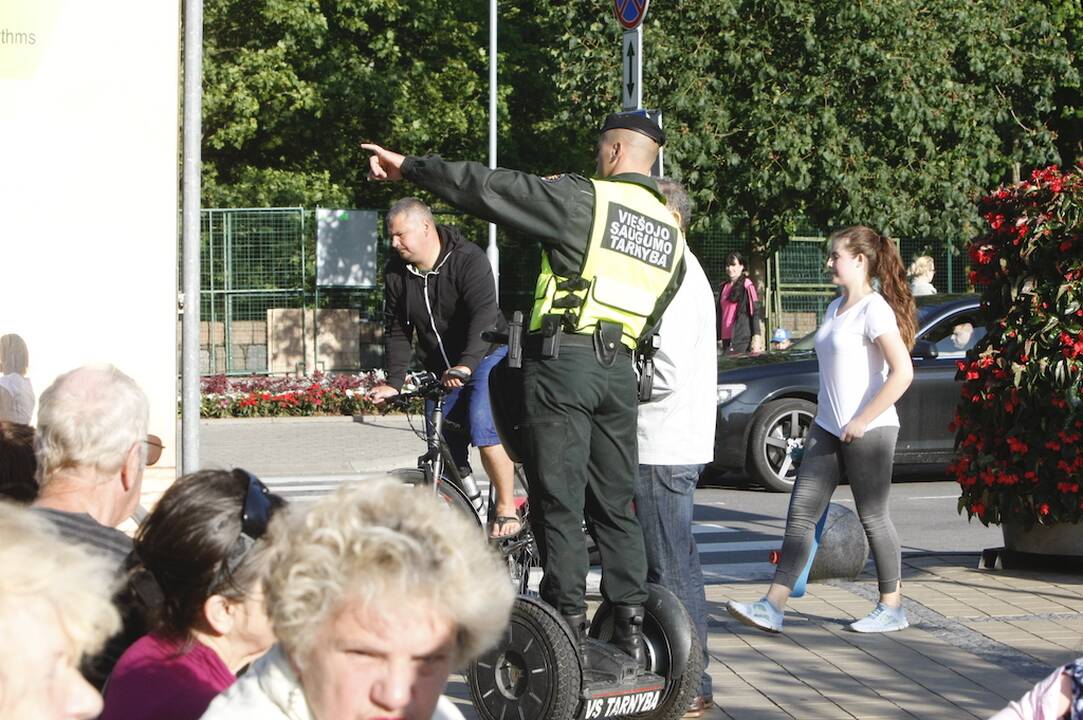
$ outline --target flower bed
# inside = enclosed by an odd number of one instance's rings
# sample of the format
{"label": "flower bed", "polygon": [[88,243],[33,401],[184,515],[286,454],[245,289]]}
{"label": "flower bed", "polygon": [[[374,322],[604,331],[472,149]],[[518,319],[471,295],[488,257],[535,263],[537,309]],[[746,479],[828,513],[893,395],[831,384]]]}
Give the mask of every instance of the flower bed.
{"label": "flower bed", "polygon": [[201,379],[201,418],[302,416],[329,415],[359,415],[376,414],[381,411],[363,396],[369,389],[384,380],[384,373],[378,370],[355,374],[329,374],[317,373],[311,377],[279,377],[257,376],[231,378],[224,375],[206,376]]}
{"label": "flower bed", "polygon": [[1080,395],[1083,372],[1083,173],[1080,168],[1065,174],[1051,168],[1034,172],[1030,180],[998,190],[981,201],[980,208],[989,230],[969,244],[972,282],[984,286],[983,303],[987,313],[988,333],[959,365],[962,397],[955,418],[957,457],[948,470],[961,485],[960,510],[988,525],[1012,519],[1029,528],[1035,524],[1076,523],[1083,517],[1083,447],[1083,404]]}

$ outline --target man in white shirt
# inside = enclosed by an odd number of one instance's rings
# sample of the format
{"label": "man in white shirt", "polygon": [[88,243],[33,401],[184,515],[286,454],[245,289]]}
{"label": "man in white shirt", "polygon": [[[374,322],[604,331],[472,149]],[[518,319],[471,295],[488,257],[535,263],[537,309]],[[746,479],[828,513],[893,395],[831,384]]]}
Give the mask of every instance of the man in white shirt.
{"label": "man in white shirt", "polygon": [[[635,504],[643,531],[648,559],[648,581],[660,584],[675,593],[689,611],[703,647],[704,667],[700,690],[684,717],[700,717],[712,702],[711,680],[706,671],[706,602],[698,552],[692,532],[694,493],[702,466],[713,458],[716,414],[717,354],[713,290],[693,252],[685,251],[686,276],[663,316],[659,330],[660,346],[654,356],[654,378],[651,401],[640,404],[638,414],[639,475]],[[690,203],[681,184],[663,178],[657,184],[683,231],[687,229]]]}

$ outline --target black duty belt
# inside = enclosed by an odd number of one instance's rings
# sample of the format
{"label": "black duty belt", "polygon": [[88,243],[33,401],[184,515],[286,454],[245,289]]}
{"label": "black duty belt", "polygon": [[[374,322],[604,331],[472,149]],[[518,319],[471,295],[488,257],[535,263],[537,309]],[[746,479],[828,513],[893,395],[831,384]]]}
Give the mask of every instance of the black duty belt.
{"label": "black duty belt", "polygon": [[[594,343],[593,336],[585,334],[564,333],[560,335],[559,342],[561,347],[580,347],[594,349]],[[523,337],[523,348],[530,356],[536,356],[541,353],[544,337],[538,333],[529,333]],[[620,342],[618,353],[628,357],[632,356],[632,349]]]}

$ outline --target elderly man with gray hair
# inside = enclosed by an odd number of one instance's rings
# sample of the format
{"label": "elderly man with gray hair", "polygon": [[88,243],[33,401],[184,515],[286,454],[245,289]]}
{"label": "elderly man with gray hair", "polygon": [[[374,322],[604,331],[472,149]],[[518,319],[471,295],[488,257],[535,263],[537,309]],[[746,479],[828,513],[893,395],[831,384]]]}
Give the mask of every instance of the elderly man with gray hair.
{"label": "elderly man with gray hair", "polygon": [[[109,559],[120,574],[132,548],[132,540],[115,527],[132,515],[138,505],[148,450],[148,427],[149,405],[146,395],[131,378],[113,366],[89,366],[75,369],[58,377],[40,396],[38,411],[38,465],[41,472],[41,488],[33,509],[49,519],[65,538]],[[110,642],[105,651],[84,667],[84,674],[99,690],[124,649],[142,633],[145,625],[134,605],[123,592],[115,600],[124,617],[125,632]]]}

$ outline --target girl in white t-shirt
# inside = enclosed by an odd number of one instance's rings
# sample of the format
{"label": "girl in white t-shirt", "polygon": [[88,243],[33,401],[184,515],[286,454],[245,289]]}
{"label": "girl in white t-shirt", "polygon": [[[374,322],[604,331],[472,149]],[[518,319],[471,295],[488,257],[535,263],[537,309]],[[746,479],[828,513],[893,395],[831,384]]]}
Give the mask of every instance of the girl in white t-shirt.
{"label": "girl in white t-shirt", "polygon": [[[867,535],[877,569],[880,600],[868,616],[849,625],[856,632],[888,632],[909,626],[901,602],[901,552],[896,532],[889,515],[888,500],[899,421],[894,405],[911,383],[913,370],[909,352],[916,330],[916,310],[903,264],[893,241],[861,225],[841,230],[831,235],[831,252],[827,265],[843,294],[829,305],[815,339],[820,381],[817,416],[805,440],[803,457],[790,505],[780,562],[766,597],[751,604],[729,602],[729,612],[746,624],[773,632],[781,631],[785,605],[809,557],[817,521],[824,512],[844,468],[850,482],[856,507]],[[872,289],[872,278],[879,280],[880,292]]]}

